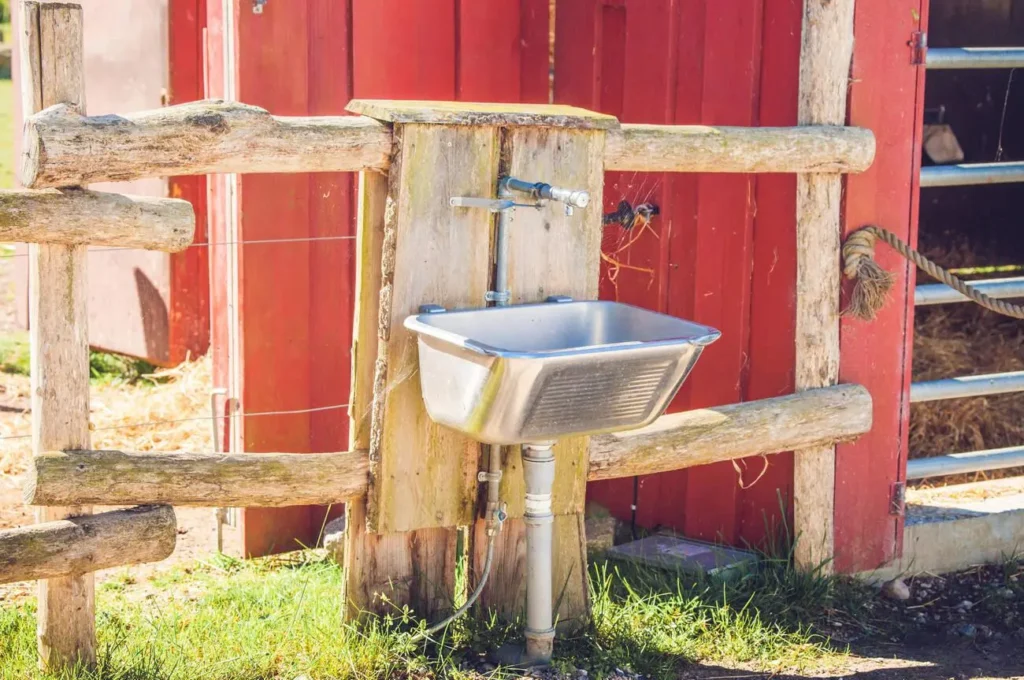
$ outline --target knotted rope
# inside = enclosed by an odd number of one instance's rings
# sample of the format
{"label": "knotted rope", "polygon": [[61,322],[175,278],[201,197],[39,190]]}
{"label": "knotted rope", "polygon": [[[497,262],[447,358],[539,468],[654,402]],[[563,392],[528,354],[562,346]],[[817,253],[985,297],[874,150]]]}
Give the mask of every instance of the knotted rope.
{"label": "knotted rope", "polygon": [[1024,319],[1024,306],[1011,303],[986,295],[933,262],[889,231],[875,225],[868,225],[850,234],[843,245],[844,273],[846,277],[855,281],[849,306],[843,313],[865,320],[872,320],[884,304],[895,280],[894,274],[884,270],[874,259],[874,247],[876,239],[880,239],[925,272],[984,308],[1012,318]]}

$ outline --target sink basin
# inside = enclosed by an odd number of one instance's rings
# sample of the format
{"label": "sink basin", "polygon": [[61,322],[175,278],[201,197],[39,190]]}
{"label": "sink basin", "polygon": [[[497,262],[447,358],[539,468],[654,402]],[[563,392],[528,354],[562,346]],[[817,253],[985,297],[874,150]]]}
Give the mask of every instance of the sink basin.
{"label": "sink basin", "polygon": [[601,301],[579,302],[557,302],[420,314],[406,318],[404,326],[418,335],[419,369],[422,394],[429,416],[437,422],[460,431],[481,442],[506,445],[554,441],[565,436],[625,430],[644,426],[662,414],[704,349],[721,335],[716,329],[620,303]]}

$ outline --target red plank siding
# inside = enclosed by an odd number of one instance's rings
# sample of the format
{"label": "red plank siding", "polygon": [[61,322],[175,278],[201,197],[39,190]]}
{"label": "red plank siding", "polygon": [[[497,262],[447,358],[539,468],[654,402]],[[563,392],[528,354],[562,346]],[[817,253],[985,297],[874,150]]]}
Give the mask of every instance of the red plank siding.
{"label": "red plank siding", "polygon": [[[836,494],[836,568],[844,572],[875,568],[897,556],[902,536],[902,518],[890,514],[890,485],[905,476],[909,413],[909,395],[915,270],[891,250],[881,246],[875,255],[883,267],[898,274],[896,285],[885,307],[873,322],[842,319],[840,381],[861,383],[871,392],[874,402],[874,424],[871,432],[853,443],[837,447]],[[873,129],[878,147],[873,166],[864,173],[846,178],[845,228],[848,232],[871,222],[890,230],[905,240],[916,243],[924,67],[912,65],[908,42],[913,32],[926,25],[927,0],[859,0],[855,16],[856,43],[850,92],[849,123]]]}

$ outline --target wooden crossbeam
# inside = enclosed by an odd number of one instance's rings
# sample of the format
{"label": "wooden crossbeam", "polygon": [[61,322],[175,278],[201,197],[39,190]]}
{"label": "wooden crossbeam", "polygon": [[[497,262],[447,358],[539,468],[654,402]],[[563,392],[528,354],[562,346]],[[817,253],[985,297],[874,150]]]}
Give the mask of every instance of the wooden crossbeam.
{"label": "wooden crossbeam", "polygon": [[195,227],[195,216],[192,204],[185,200],[140,196],[133,196],[77,189],[52,190],[0,190],[0,241],[70,245],[97,245],[179,252],[192,243]]}
{"label": "wooden crossbeam", "polygon": [[315,117],[276,117],[258,107],[228,102],[205,100],[122,116],[113,115],[85,117],[70,106],[53,106],[25,120],[23,163],[19,173],[23,185],[32,188],[55,187],[104,181],[123,181],[147,177],[223,173],[274,173],[358,171],[369,168],[385,168],[389,163],[392,136],[389,127],[369,118],[353,116]]}
{"label": "wooden crossbeam", "polygon": [[875,150],[874,134],[868,129],[836,126],[772,127],[759,128],[633,124],[609,131],[605,155],[605,170],[709,173],[856,173],[867,169],[873,161]]}
{"label": "wooden crossbeam", "polygon": [[[56,105],[29,118],[26,123],[24,146],[26,153],[21,171],[22,184],[35,189],[103,181],[120,181],[158,176],[219,173],[272,173],[356,171],[389,168],[393,137],[390,126],[364,116],[280,117],[254,106],[216,101],[200,101],[121,116],[82,116],[71,107]],[[674,172],[841,173],[862,171],[871,165],[875,150],[874,136],[870,130],[834,125],[768,128],[624,124],[609,131],[604,156],[606,170]]]}
{"label": "wooden crossbeam", "polygon": [[[368,456],[364,449],[347,452],[311,455],[297,454],[239,454],[90,451],[48,452],[35,457],[25,488],[25,502],[35,505],[106,504],[136,505],[164,503],[176,505],[274,507],[292,504],[332,504],[354,499],[367,493]],[[589,452],[589,481],[646,475],[761,454],[823,446],[851,440],[871,430],[872,400],[866,389],[858,385],[837,385],[784,396],[663,416],[643,429],[591,437]]]}
{"label": "wooden crossbeam", "polygon": [[354,497],[365,491],[368,461],[365,451],[310,455],[300,454],[248,453],[242,454],[133,452],[101,451],[46,452],[35,457],[24,488],[26,503],[33,505],[75,504],[130,505],[143,503],[209,507],[278,507],[296,505],[325,505]]}
{"label": "wooden crossbeam", "polygon": [[0,584],[18,581],[79,577],[92,572],[113,567],[159,561],[168,557],[174,550],[177,533],[175,513],[169,506],[149,506],[68,518],[14,529],[0,531]]}

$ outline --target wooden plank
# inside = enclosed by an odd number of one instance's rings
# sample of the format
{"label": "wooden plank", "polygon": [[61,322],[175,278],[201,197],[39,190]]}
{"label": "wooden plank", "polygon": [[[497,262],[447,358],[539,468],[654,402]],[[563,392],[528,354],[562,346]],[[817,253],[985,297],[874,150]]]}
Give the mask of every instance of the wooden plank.
{"label": "wooden plank", "polygon": [[[841,223],[842,176],[802,175],[797,178],[797,226],[796,351],[795,388],[801,390],[835,384],[839,374],[839,258]],[[809,0],[805,3],[801,46],[798,120],[799,124],[823,124],[840,125],[845,122],[853,42],[854,0],[836,0],[827,4]],[[800,568],[832,570],[834,566],[835,460],[834,445],[796,451],[794,462],[794,500],[795,562]]]}
{"label": "wooden plank", "polygon": [[609,132],[605,166],[610,170],[674,172],[753,173],[836,173],[861,172],[871,165],[875,151],[875,140],[872,131],[863,128],[830,126],[782,127],[756,127],[623,124],[620,130]]}
{"label": "wooden plank", "polygon": [[36,456],[24,487],[26,503],[33,505],[142,505],[161,504],[209,507],[279,507],[339,503],[365,493],[368,459],[365,451],[312,455],[267,453],[256,455],[179,452],[132,452],[92,450],[42,453]]}
{"label": "wooden plank", "polygon": [[[753,228],[756,176],[710,175],[699,178],[697,197],[697,225],[695,246],[693,319],[721,330],[723,338],[705,352],[688,381],[691,408],[733,403],[742,399],[748,363]],[[753,125],[756,121],[756,104],[760,73],[760,38],[763,4],[758,0],[740,0],[729,3],[707,3],[705,22],[705,51],[701,112],[702,122],[717,125]],[[737,503],[741,480],[730,462],[689,471],[682,527],[687,536],[732,544],[737,541]],[[731,87],[718,86],[727,81]]]}
{"label": "wooden plank", "polygon": [[[416,530],[385,535],[366,532],[366,495],[346,503],[347,524],[343,594],[346,618],[354,619],[367,612],[385,614],[393,611],[392,606],[411,604],[424,616],[431,616],[444,610],[450,603],[449,596],[455,592],[454,569],[447,572],[445,568],[456,560],[457,530],[448,528]],[[375,364],[378,350],[378,328],[384,224],[388,192],[388,178],[376,173],[363,173],[360,178],[356,286],[356,301],[353,336],[350,440],[352,445],[365,449],[369,447]]]}
{"label": "wooden plank", "polygon": [[77,189],[59,190],[0,190],[0,240],[6,241],[72,245],[98,245],[178,252],[190,246],[195,228],[195,217],[191,203],[181,200],[117,194]]}
{"label": "wooden plank", "polygon": [[160,561],[170,556],[176,544],[177,530],[174,510],[168,505],[134,508],[57,520],[9,530],[0,531],[0,584],[20,581],[77,577],[103,569],[126,565]]}
{"label": "wooden plank", "polygon": [[345,108],[351,112],[394,123],[413,123],[453,125],[490,126],[534,126],[606,130],[618,128],[618,121],[615,117],[575,107],[561,105],[531,104],[476,103],[416,100],[384,100],[356,99]]}
{"label": "wooden plank", "polygon": [[[27,188],[43,188],[171,175],[230,173],[287,173],[356,171],[376,167],[386,167],[391,144],[389,127],[364,117],[338,116],[273,116],[260,106],[210,100],[127,114],[86,117],[66,106],[51,107],[26,120],[20,180]],[[295,111],[280,104],[274,111]],[[249,100],[261,101],[259,95],[252,93]]]}
{"label": "wooden plank", "polygon": [[[520,210],[513,215],[509,246],[509,285],[512,304],[543,301],[550,295],[568,295],[577,299],[593,299],[597,293],[600,263],[601,215],[599,209],[603,187],[603,137],[602,133],[538,128],[512,129],[504,131],[503,158],[507,158],[508,173],[512,176],[591,192],[591,207],[567,217],[561,204],[551,204],[540,211]],[[588,608],[585,541],[581,532],[588,461],[589,437],[576,437],[561,440],[555,444],[556,473],[552,501],[556,521],[554,545],[554,590],[559,607],[557,617],[562,627],[577,628],[586,618]],[[523,598],[525,524],[523,520],[525,493],[520,448],[511,446],[504,451],[500,497],[507,506],[508,519],[503,526],[489,582],[479,601],[481,609],[491,608],[511,617],[522,612],[526,602]],[[480,576],[487,550],[486,522],[478,519],[474,528],[472,569],[476,579]]]}
{"label": "wooden plank", "polygon": [[662,416],[651,425],[637,430],[598,436],[592,439],[589,454],[589,479],[596,480],[656,473],[751,456],[851,440],[869,431],[872,424],[872,400],[869,392],[859,385],[839,385],[832,387],[815,389],[796,394]]}
{"label": "wooden plank", "polygon": [[[33,453],[70,448],[89,448],[89,388],[86,255],[85,246],[37,245],[30,247],[30,319],[33,434]],[[21,24],[22,110],[30,113],[61,102],[85,110],[82,6],[70,3],[45,3],[26,1],[22,7]],[[55,672],[80,664],[90,668],[96,661],[94,590],[92,575],[78,575],[45,580],[39,583],[37,642],[42,666]],[[37,521],[44,523],[90,512],[88,507],[56,507],[37,510]]]}
{"label": "wooden plank", "polygon": [[489,279],[491,214],[477,209],[452,209],[448,202],[451,196],[492,196],[497,179],[497,130],[490,128],[464,126],[406,125],[396,130],[402,161],[393,165],[389,199],[395,204],[394,222],[386,221],[378,354],[370,446],[371,478],[368,512],[370,529],[383,533],[431,527],[453,527],[470,523],[477,493],[476,464],[479,447],[475,442],[432,421],[424,409],[417,372],[416,336],[405,329],[402,322],[423,304],[436,303],[450,308],[482,306]]}
{"label": "wooden plank", "polygon": [[[892,250],[880,248],[876,256],[882,267],[898,276],[887,303],[871,323],[845,317],[841,318],[839,379],[861,381],[876,397],[876,423],[872,431],[856,443],[837,446],[835,512],[836,569],[844,573],[873,569],[896,558],[902,551],[903,517],[891,512],[891,485],[904,477],[908,447],[909,393],[914,321],[913,293],[916,269]],[[849,106],[851,123],[873,127],[878,133],[880,152],[874,165],[865,174],[847,179],[845,191],[844,228],[847,233],[866,224],[882,224],[907,242],[916,245],[919,192],[920,134],[924,105],[925,68],[911,64],[904,50],[892,48],[893,41],[927,27],[928,2],[903,0],[879,5],[860,1],[855,9],[855,44]]]}
{"label": "wooden plank", "polygon": [[[763,173],[757,177],[752,252],[749,371],[744,400],[757,400],[792,394],[795,356],[795,292],[796,270],[795,234],[796,176]],[[760,125],[787,126],[796,124],[802,2],[765,3],[763,27],[758,121]],[[792,454],[788,452],[737,463],[744,471],[745,488],[739,490],[737,511],[738,537],[742,543],[772,549],[786,533],[785,528],[791,525],[792,479]]]}
{"label": "wooden plank", "polygon": [[[211,341],[210,247],[196,247],[170,257],[170,287],[169,318],[174,321],[169,326],[169,362],[176,365],[187,359],[207,355]],[[169,71],[169,104],[176,104],[202,99],[205,95],[206,38],[207,14],[206,0],[170,0],[168,7]],[[196,229],[193,242],[197,244],[208,243],[207,203],[208,199],[208,181],[206,176],[168,177],[168,195],[191,202],[196,214]]]}

